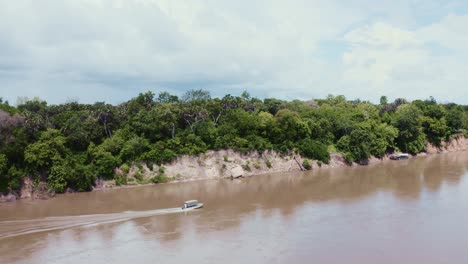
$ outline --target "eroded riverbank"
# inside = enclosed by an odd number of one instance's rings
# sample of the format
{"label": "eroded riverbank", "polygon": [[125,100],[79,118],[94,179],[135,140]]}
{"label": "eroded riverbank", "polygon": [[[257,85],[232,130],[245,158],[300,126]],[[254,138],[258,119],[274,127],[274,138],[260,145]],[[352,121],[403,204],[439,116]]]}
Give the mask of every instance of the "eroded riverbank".
{"label": "eroded riverbank", "polygon": [[[212,151],[196,156],[183,156],[170,163],[161,166],[165,175],[173,180],[173,182],[182,182],[200,180],[247,177],[276,173],[283,173],[303,170],[302,163],[307,159],[298,154],[283,155],[273,151],[266,151],[262,153],[252,152],[254,153],[244,154],[230,150],[220,150],[216,151]],[[309,160],[312,170],[374,164],[389,160],[388,156],[381,158],[372,157],[359,163],[348,164],[341,153],[332,153],[328,164],[313,160]],[[422,156],[463,151],[468,151],[468,139],[462,137],[458,137],[444,143],[441,147],[436,147],[429,144],[426,146],[427,151],[416,156]],[[159,171],[161,167],[154,165],[151,169],[145,164],[134,164],[127,175],[123,175],[132,181],[132,186],[138,183],[134,176],[138,174],[147,180],[155,176],[155,172]],[[97,189],[106,188],[113,188],[117,187],[114,181],[103,182]],[[122,174],[122,169],[117,171]]]}
{"label": "eroded riverbank", "polygon": [[[230,150],[220,150],[216,151],[209,151],[203,154],[196,156],[182,156],[170,163],[161,166],[153,165],[151,169],[144,163],[134,163],[126,174],[120,168],[115,171],[127,179],[124,180],[129,184],[118,186],[115,180],[107,181],[97,181],[94,191],[99,191],[111,188],[123,188],[139,186],[152,185],[149,180],[163,171],[164,174],[172,183],[227,178],[249,177],[274,173],[282,173],[298,171],[302,171],[302,164],[305,159],[298,154],[282,155],[273,151],[266,151],[260,154],[256,152],[248,154],[244,154]],[[11,194],[6,196],[1,196],[0,201],[15,201],[18,199],[47,199],[56,194],[48,192],[45,183],[40,183],[36,187],[27,176],[23,181],[23,187],[19,193],[15,195]],[[312,170],[374,164],[388,160],[388,156],[380,159],[372,157],[368,160],[362,161],[361,164],[355,163],[350,164],[346,162],[343,156],[338,153],[331,153],[329,164],[324,164],[318,161],[310,160]],[[468,151],[468,139],[462,137],[458,137],[444,143],[441,147],[436,147],[428,144],[426,148],[426,152],[418,154],[417,156],[422,156],[453,152]],[[141,180],[136,179],[139,174]]]}

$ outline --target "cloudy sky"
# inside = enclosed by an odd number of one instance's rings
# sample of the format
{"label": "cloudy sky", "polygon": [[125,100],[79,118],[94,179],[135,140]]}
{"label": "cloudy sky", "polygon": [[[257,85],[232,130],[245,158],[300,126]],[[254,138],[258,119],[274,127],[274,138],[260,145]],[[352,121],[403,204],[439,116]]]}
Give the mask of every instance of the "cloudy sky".
{"label": "cloudy sky", "polygon": [[0,96],[14,103],[18,96],[39,97],[55,104],[73,100],[85,103],[99,101],[114,103],[122,102],[144,91],[151,90],[157,93],[164,90],[177,94],[192,89],[207,89],[215,96],[222,96],[228,93],[236,95],[245,90],[258,97],[276,97],[284,99],[308,99],[341,94],[350,99],[359,98],[376,102],[381,95],[387,95],[391,99],[398,97],[425,99],[433,95],[438,101],[468,104],[468,1],[434,0],[381,1],[367,0],[281,0],[40,0],[0,0]]}

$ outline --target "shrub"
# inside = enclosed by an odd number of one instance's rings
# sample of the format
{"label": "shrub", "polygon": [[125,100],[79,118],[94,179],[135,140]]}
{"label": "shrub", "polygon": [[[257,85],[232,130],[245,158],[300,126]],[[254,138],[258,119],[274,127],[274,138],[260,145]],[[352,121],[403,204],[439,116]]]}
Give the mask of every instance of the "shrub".
{"label": "shrub", "polygon": [[90,165],[83,165],[84,160],[82,160],[85,155],[72,155],[64,159],[57,159],[52,167],[47,180],[48,180],[47,184],[49,189],[59,193],[65,192],[68,187],[76,191],[90,191],[95,182],[96,178],[94,173]]}
{"label": "shrub", "polygon": [[246,137],[246,139],[248,142],[248,144],[247,149],[250,151],[255,151],[262,152],[266,150],[269,150],[273,148],[273,145],[266,139],[262,137],[254,135],[250,135]]}
{"label": "shrub", "polygon": [[71,188],[77,191],[91,191],[93,186],[94,186],[96,179],[96,177],[93,172],[91,168],[92,167],[88,165],[76,164],[73,171],[72,178],[67,180]]}
{"label": "shrub", "polygon": [[343,154],[345,161],[349,164],[350,164],[355,160],[354,156],[350,153],[346,153],[348,152],[344,153],[344,156]]}
{"label": "shrub", "polygon": [[249,164],[250,164],[248,160],[247,163],[244,165],[242,165],[242,168],[247,171],[250,172],[251,172],[251,169]]}
{"label": "shrub", "polygon": [[305,169],[307,170],[311,170],[312,168],[311,164],[310,164],[309,160],[305,159],[303,162],[303,164],[302,164]]}
{"label": "shrub", "polygon": [[87,151],[92,159],[93,172],[96,176],[105,178],[106,179],[111,179],[113,175],[115,167],[119,167],[120,161],[117,157],[113,156],[111,152],[104,151],[102,147],[95,147],[91,144]]}
{"label": "shrub", "polygon": [[121,167],[121,168],[124,173],[124,174],[128,174],[130,170],[129,166],[127,165],[129,164],[123,164]]}
{"label": "shrub", "polygon": [[143,166],[139,161],[137,164],[136,162],[136,166],[141,172],[143,170]]}
{"label": "shrub", "polygon": [[171,180],[166,176],[167,175],[161,174],[157,176],[154,176],[151,180],[151,182],[156,183],[165,183]]}
{"label": "shrub", "polygon": [[136,172],[138,173],[135,173],[134,178],[138,181],[142,181],[143,180],[143,176],[140,172]]}
{"label": "shrub", "polygon": [[66,182],[66,177],[68,173],[68,168],[67,168],[61,164],[57,164],[53,166],[52,166],[50,174],[48,176],[48,180],[47,184],[49,189],[54,191],[58,193],[62,193],[65,191],[67,183]]}
{"label": "shrub", "polygon": [[119,175],[115,175],[114,180],[115,178],[116,185],[120,186],[123,185],[127,185],[127,177],[125,176]]}
{"label": "shrub", "polygon": [[145,162],[149,163],[153,163],[153,162],[159,165],[170,162],[177,158],[177,154],[173,151],[167,148],[162,150],[160,149],[153,149],[148,152],[147,152],[142,155],[142,159],[147,161]]}
{"label": "shrub", "polygon": [[269,159],[265,159],[265,163],[268,168],[271,168],[272,166],[271,161]]}
{"label": "shrub", "polygon": [[146,163],[149,170],[152,171],[153,171],[153,167],[154,165],[153,161],[147,161]]}
{"label": "shrub", "polygon": [[10,190],[19,190],[21,186],[21,178],[24,177],[25,173],[22,169],[19,169],[14,165],[10,167],[10,168],[6,174],[7,175],[2,175],[0,172],[0,193],[5,193],[9,191]]}
{"label": "shrub", "polygon": [[255,165],[253,166],[257,169],[260,169],[261,167],[261,166],[258,160],[256,160],[253,165]]}
{"label": "shrub", "polygon": [[327,146],[324,144],[320,142],[309,139],[304,139],[299,145],[299,151],[302,156],[312,159],[318,160],[328,164],[330,157]]}

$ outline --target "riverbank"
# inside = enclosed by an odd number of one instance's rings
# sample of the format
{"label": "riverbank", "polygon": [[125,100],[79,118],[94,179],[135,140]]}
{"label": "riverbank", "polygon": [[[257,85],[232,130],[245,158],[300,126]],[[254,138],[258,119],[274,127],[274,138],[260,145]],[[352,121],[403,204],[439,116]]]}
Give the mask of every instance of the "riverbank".
{"label": "riverbank", "polygon": [[[262,153],[254,152],[245,154],[230,150],[209,151],[196,156],[182,156],[171,162],[160,166],[154,165],[150,167],[144,162],[133,163],[126,173],[122,168],[116,168],[116,173],[122,178],[126,184],[120,186],[115,180],[105,181],[97,181],[94,191],[104,190],[110,188],[118,188],[140,186],[151,184],[154,177],[160,177],[172,182],[182,182],[200,180],[249,177],[272,173],[299,171],[304,170],[302,163],[307,159],[298,154],[283,155],[274,151],[266,151]],[[29,198],[34,199],[47,199],[56,194],[48,192],[46,183],[35,184],[26,176],[23,181],[20,193],[16,194],[0,195],[0,202],[13,202],[17,199]],[[332,168],[348,166],[359,166],[378,163],[388,159],[388,155],[382,158],[371,157],[358,163],[348,164],[341,153],[330,153],[330,163],[326,164],[313,160],[308,160],[311,166],[311,170],[322,168]],[[421,156],[468,150],[468,139],[462,136],[454,138],[438,147],[427,143],[426,150],[416,156]]]}
{"label": "riverbank", "polygon": [[[233,150],[219,150],[217,151],[211,151],[195,156],[181,156],[172,162],[159,166],[153,165],[152,169],[143,163],[134,163],[125,176],[122,169],[117,169],[116,172],[126,178],[130,184],[118,186],[114,180],[108,181],[103,181],[96,185],[95,190],[101,190],[111,188],[117,188],[138,186],[152,184],[148,182],[162,172],[172,182],[182,182],[213,179],[249,177],[272,173],[277,173],[299,171],[303,170],[302,163],[307,159],[298,154],[291,153],[286,156],[274,151],[266,151],[262,153],[254,152],[245,154],[237,152]],[[323,168],[331,168],[351,166],[360,166],[378,163],[389,159],[389,154],[382,158],[371,157],[358,163],[348,164],[342,154],[338,153],[330,153],[330,163],[325,164],[315,160],[308,160],[311,166],[311,170]],[[461,136],[444,143],[439,148],[427,143],[426,152],[420,153],[416,156],[421,156],[468,150],[468,139]],[[143,184],[139,184],[137,178],[142,179]]]}

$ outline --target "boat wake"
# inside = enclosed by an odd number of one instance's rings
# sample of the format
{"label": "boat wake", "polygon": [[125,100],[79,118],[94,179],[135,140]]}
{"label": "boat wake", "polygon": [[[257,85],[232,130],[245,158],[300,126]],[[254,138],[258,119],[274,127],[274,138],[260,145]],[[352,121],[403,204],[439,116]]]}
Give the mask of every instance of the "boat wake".
{"label": "boat wake", "polygon": [[176,208],[169,208],[167,209],[161,209],[146,211],[127,211],[119,213],[86,215],[70,216],[47,217],[43,218],[22,220],[0,221],[0,239],[42,232],[80,227],[91,226],[120,222],[128,220],[153,216],[186,212],[191,210]]}

